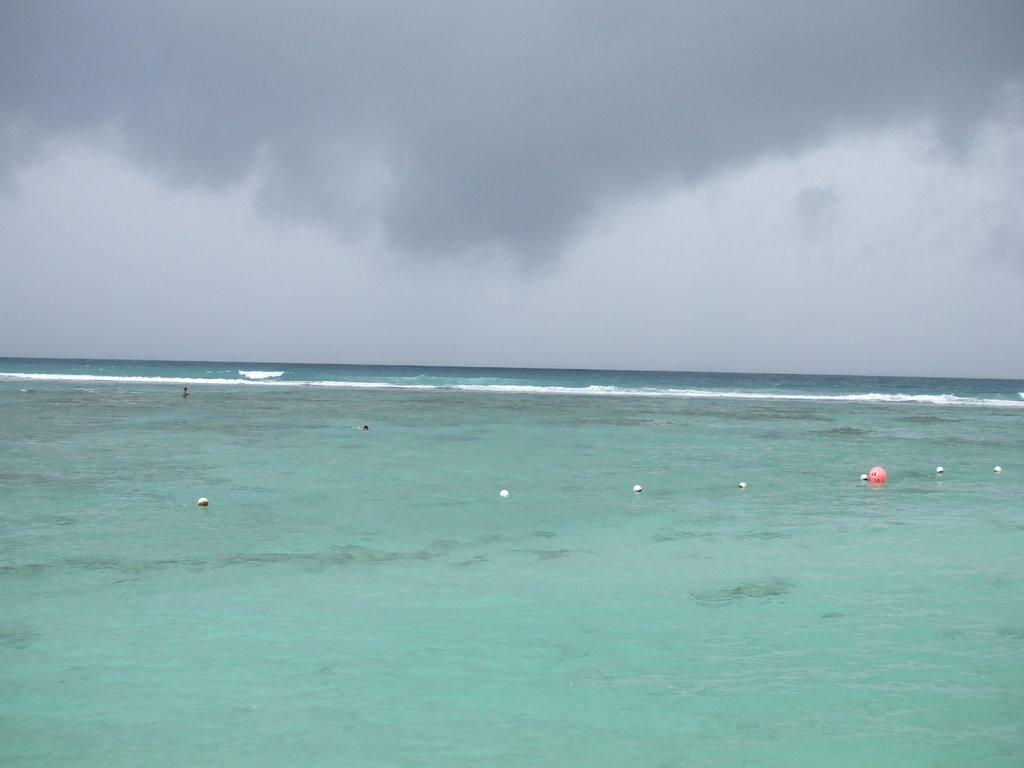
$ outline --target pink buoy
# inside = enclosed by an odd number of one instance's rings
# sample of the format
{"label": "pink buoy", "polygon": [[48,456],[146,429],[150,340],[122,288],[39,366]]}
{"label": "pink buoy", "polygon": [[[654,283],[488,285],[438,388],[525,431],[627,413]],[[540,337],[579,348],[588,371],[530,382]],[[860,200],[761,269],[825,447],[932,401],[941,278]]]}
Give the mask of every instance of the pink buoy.
{"label": "pink buoy", "polygon": [[868,482],[872,484],[880,485],[885,483],[887,476],[886,470],[880,466],[876,466],[871,469],[868,474]]}

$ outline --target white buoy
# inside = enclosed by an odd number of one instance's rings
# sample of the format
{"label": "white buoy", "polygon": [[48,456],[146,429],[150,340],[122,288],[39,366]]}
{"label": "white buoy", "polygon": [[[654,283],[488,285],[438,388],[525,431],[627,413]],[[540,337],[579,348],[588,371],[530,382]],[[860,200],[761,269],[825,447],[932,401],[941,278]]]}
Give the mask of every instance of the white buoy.
{"label": "white buoy", "polygon": [[941,474],[944,472],[944,468],[942,466],[938,466],[935,471],[936,471],[937,474]]}
{"label": "white buoy", "polygon": [[747,488],[747,483],[745,482],[741,482],[738,484],[738,488],[743,489]]}
{"label": "white buoy", "polygon": [[861,474],[860,479],[861,481],[865,481],[868,480],[868,475],[866,474]]}
{"label": "white buoy", "polygon": [[200,497],[197,502],[198,506],[204,507],[208,506],[209,502],[207,498],[203,497]]}
{"label": "white buoy", "polygon": [[509,496],[509,492],[507,489],[503,489],[499,492],[499,496],[500,496],[504,498]]}
{"label": "white buoy", "polygon": [[639,493],[643,490],[641,485],[638,484],[633,486],[633,491],[637,493]]}
{"label": "white buoy", "polygon": [[995,466],[994,468],[994,472],[997,473],[1001,473],[1002,469],[1001,466]]}

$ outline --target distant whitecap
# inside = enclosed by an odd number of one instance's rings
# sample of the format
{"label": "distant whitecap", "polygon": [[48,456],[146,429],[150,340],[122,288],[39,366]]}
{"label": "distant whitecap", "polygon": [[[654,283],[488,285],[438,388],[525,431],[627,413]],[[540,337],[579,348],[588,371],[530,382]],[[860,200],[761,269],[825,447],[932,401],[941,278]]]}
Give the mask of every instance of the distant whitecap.
{"label": "distant whitecap", "polygon": [[284,373],[284,371],[269,371],[253,370],[247,371],[239,369],[238,374],[244,378],[252,380],[260,380],[281,377]]}

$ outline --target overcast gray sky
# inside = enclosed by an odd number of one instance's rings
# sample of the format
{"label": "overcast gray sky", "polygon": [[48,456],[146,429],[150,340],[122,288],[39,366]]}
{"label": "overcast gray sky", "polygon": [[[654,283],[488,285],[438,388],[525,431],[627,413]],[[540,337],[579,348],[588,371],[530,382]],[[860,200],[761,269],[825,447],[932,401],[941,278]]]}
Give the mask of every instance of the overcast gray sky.
{"label": "overcast gray sky", "polygon": [[0,355],[1024,377],[1024,4],[1016,0],[606,2],[602,0],[345,2],[0,0]]}

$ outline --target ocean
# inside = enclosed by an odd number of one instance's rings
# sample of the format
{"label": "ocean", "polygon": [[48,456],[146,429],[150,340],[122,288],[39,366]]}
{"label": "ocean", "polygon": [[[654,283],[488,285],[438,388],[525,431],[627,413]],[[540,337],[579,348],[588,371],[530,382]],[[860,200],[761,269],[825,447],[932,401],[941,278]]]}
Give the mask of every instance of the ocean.
{"label": "ocean", "polygon": [[[687,767],[898,766],[1020,768],[1024,754],[1024,381],[239,363],[0,359],[0,766],[33,766],[578,766]],[[882,486],[860,479],[875,465],[888,471]]]}

